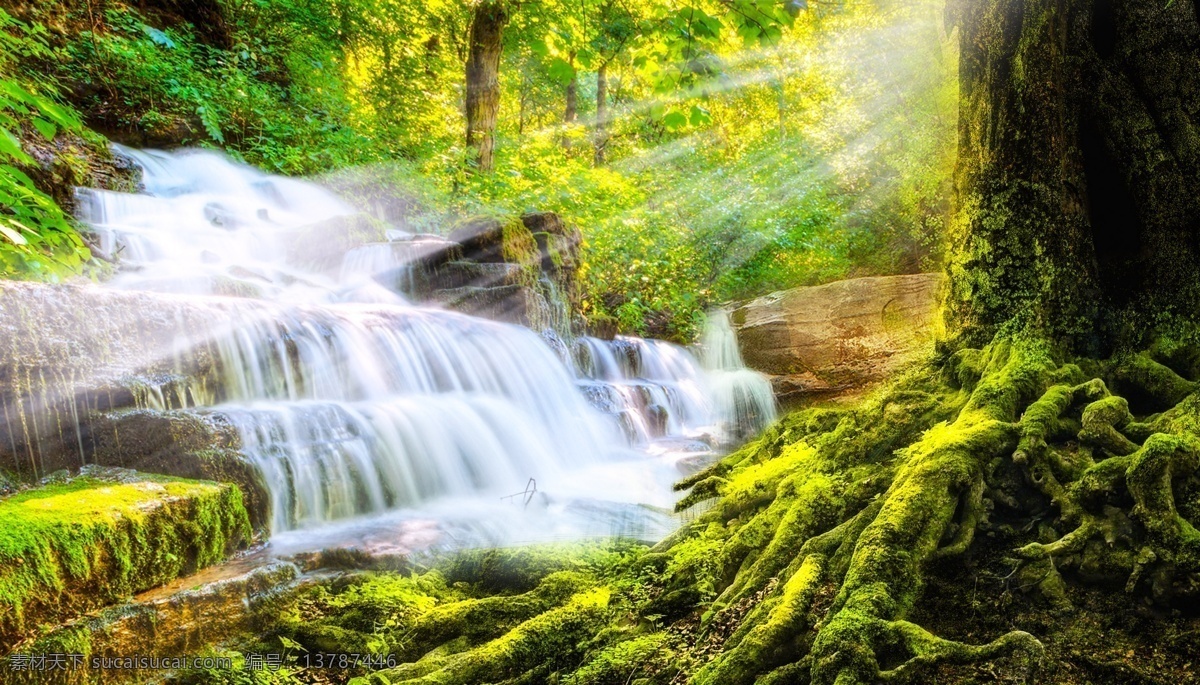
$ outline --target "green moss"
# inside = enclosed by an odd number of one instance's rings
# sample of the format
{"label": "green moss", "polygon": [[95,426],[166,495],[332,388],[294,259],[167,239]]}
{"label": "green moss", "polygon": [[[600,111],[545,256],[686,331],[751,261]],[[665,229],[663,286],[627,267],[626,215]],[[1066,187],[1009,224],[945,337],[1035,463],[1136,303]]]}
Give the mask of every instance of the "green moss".
{"label": "green moss", "polygon": [[756,611],[759,615],[746,622],[744,634],[735,634],[728,649],[716,659],[696,674],[693,680],[697,685],[741,685],[755,682],[757,676],[767,669],[794,660],[798,655],[798,638],[808,633],[812,626],[808,622],[809,611],[823,577],[826,560],[823,555],[806,555],[800,568],[787,579],[781,596],[776,600],[760,605]]}
{"label": "green moss", "polygon": [[32,630],[39,622],[60,620],[72,614],[115,601],[216,562],[249,539],[249,524],[240,491],[234,486],[139,475],[131,482],[109,482],[86,477],[25,491],[0,501],[0,626],[0,639],[9,644]]}
{"label": "green moss", "polygon": [[595,580],[577,572],[564,571],[549,575],[532,591],[514,596],[494,596],[442,604],[429,610],[413,623],[393,650],[405,660],[417,660],[433,649],[460,638],[464,647],[474,646],[498,637],[529,619],[564,603],[574,594],[594,587]]}
{"label": "green moss", "polygon": [[660,631],[621,640],[590,657],[583,665],[562,679],[563,685],[625,685],[634,681],[639,677],[665,670],[673,655],[669,646],[668,636]]}
{"label": "green moss", "polygon": [[366,685],[407,683],[413,685],[467,685],[472,683],[497,682],[514,679],[535,668],[573,665],[578,662],[580,645],[604,625],[611,592],[606,588],[599,588],[576,594],[563,606],[546,612],[520,624],[502,636],[475,649],[444,657],[435,657],[428,663],[421,662],[374,674],[368,679],[350,681],[357,684]]}
{"label": "green moss", "polygon": [[501,252],[505,261],[523,266],[532,270],[540,270],[540,258],[536,239],[519,217],[512,217],[502,225]]}
{"label": "green moss", "polygon": [[462,583],[481,593],[501,593],[526,592],[536,587],[544,578],[559,571],[591,569],[608,569],[621,564],[628,554],[638,548],[637,544],[624,541],[615,541],[606,543],[552,544],[464,551],[438,563],[437,569],[449,583]]}
{"label": "green moss", "polygon": [[1138,449],[1138,445],[1119,432],[1132,421],[1128,403],[1123,397],[1112,396],[1092,402],[1083,411],[1079,436],[1080,440],[1104,449],[1114,455],[1121,456],[1130,454]]}
{"label": "green moss", "polygon": [[1200,385],[1181,377],[1170,368],[1159,363],[1146,354],[1136,354],[1117,359],[1113,366],[1112,375],[1110,384],[1114,391],[1128,398],[1140,412],[1146,413],[1165,410],[1178,404],[1195,391]]}

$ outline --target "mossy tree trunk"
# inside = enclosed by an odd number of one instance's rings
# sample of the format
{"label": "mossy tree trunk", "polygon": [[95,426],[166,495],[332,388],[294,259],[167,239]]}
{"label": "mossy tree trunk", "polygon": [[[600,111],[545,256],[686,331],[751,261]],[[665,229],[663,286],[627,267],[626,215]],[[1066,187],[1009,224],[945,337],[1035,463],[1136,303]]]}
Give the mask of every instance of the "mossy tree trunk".
{"label": "mossy tree trunk", "polygon": [[1095,355],[1123,345],[1144,345],[1167,318],[1193,318],[1200,301],[1200,23],[1196,0],[1001,0],[991,1],[951,0],[947,18],[961,30],[959,163],[956,174],[957,216],[951,235],[947,321],[965,344],[983,344],[1002,327],[1032,328],[1072,351]]}
{"label": "mossy tree trunk", "polygon": [[475,5],[470,32],[468,57],[466,64],[466,86],[465,103],[466,125],[466,145],[472,151],[473,161],[477,169],[482,172],[489,172],[493,169],[494,139],[500,100],[499,71],[504,26],[508,18],[503,2],[488,0]]}

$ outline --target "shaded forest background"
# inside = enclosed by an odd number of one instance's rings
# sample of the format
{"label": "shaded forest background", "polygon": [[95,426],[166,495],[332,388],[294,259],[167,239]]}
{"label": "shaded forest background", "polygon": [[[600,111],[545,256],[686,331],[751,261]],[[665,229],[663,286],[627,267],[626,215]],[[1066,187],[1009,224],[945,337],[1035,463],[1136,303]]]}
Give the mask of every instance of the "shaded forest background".
{"label": "shaded forest background", "polygon": [[[957,50],[943,31],[941,2],[804,2],[593,0],[469,4],[436,0],[141,0],[22,1],[0,16],[0,154],[9,158],[0,173],[0,191],[13,209],[0,215],[0,274],[48,279],[102,274],[68,216],[71,199],[60,186],[108,182],[99,163],[106,139],[141,147],[212,146],[257,166],[284,174],[320,175],[379,214],[415,232],[445,233],[459,217],[551,209],[582,229],[585,241],[583,315],[629,332],[686,340],[693,336],[704,309],[720,302],[843,277],[939,269],[954,158],[957,97]],[[480,168],[478,147],[466,145],[464,106],[473,25],[486,7],[501,11],[498,106],[491,169]]]}

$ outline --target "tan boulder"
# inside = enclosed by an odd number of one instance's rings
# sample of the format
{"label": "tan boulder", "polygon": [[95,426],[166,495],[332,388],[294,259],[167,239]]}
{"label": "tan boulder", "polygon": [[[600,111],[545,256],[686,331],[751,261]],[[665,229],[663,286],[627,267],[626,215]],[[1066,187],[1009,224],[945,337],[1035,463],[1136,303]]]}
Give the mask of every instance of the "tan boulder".
{"label": "tan boulder", "polygon": [[943,274],[937,273],[858,278],[773,293],[741,305],[731,314],[746,365],[769,375],[778,397],[785,403],[844,395],[871,386],[930,348],[938,322],[937,305]]}

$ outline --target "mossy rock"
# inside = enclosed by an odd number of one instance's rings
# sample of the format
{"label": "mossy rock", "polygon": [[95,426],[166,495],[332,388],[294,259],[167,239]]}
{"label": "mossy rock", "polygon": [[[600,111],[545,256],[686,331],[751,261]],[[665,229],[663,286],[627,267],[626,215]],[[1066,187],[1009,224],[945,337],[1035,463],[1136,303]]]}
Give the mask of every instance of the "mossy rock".
{"label": "mossy rock", "polygon": [[519,324],[538,329],[543,328],[542,324],[550,319],[549,305],[541,294],[532,288],[521,285],[504,285],[506,286],[486,287],[469,286],[437,291],[434,300],[447,307],[465,313],[500,321]]}
{"label": "mossy rock", "polygon": [[574,280],[579,264],[579,252],[583,242],[582,233],[578,228],[566,225],[555,212],[532,212],[521,215],[521,221],[534,237],[540,257],[540,267],[542,271],[563,281],[564,286]]}
{"label": "mossy rock", "polygon": [[181,356],[170,353],[181,339],[202,331],[214,330],[229,318],[227,308],[148,292],[121,291],[87,286],[0,281],[0,338],[5,341],[5,353],[0,356],[0,405],[5,406],[6,421],[0,421],[0,468],[32,481],[60,468],[79,469],[91,448],[85,423],[92,414],[137,406],[183,406],[200,404],[206,395],[205,388],[219,388],[216,347],[202,340]]}
{"label": "mossy rock", "polygon": [[269,519],[270,495],[260,473],[240,451],[241,441],[235,428],[219,414],[204,414],[188,411],[135,410],[95,416],[88,424],[90,442],[94,447],[89,457],[90,462],[100,466],[130,468],[145,472],[184,478],[233,483],[240,489],[252,525],[256,531],[265,528]]}
{"label": "mossy rock", "polygon": [[62,131],[50,141],[35,131],[27,129],[20,131],[22,147],[34,161],[21,167],[39,189],[51,196],[58,205],[68,212],[77,212],[80,208],[76,188],[94,188],[125,192],[136,192],[140,184],[142,172],[133,160],[113,150],[103,140],[91,134],[81,135],[72,131]]}
{"label": "mossy rock", "polygon": [[413,270],[408,294],[420,300],[435,298],[438,291],[469,287],[485,288],[522,285],[525,281],[522,268],[518,265],[506,263],[480,263],[456,260],[443,263],[429,269],[419,269]]}
{"label": "mossy rock", "polygon": [[250,526],[240,490],[234,485],[176,479],[116,469],[100,470],[66,481],[26,490],[0,500],[0,652],[8,652],[17,641],[34,633],[39,625],[56,622],[117,601],[219,561],[250,540]]}
{"label": "mossy rock", "polygon": [[[73,669],[64,684],[112,685],[147,682],[146,670],[93,667],[92,659],[120,659],[135,654],[170,655],[205,655],[229,641],[253,639],[275,624],[280,616],[294,612],[297,601],[314,581],[298,574],[298,569],[288,562],[278,561],[244,571],[235,564],[219,566],[144,594],[127,603],[111,606],[60,626],[18,648],[20,654],[75,654],[86,658],[81,667]],[[30,670],[8,673],[7,685],[39,685],[47,681],[44,671]],[[185,672],[170,678],[170,682],[192,682]],[[11,671],[10,665],[0,658],[0,670]]]}
{"label": "mossy rock", "polygon": [[495,263],[507,261],[504,248],[506,224],[497,218],[482,216],[467,219],[455,225],[448,238],[461,246],[463,260],[479,263]]}

